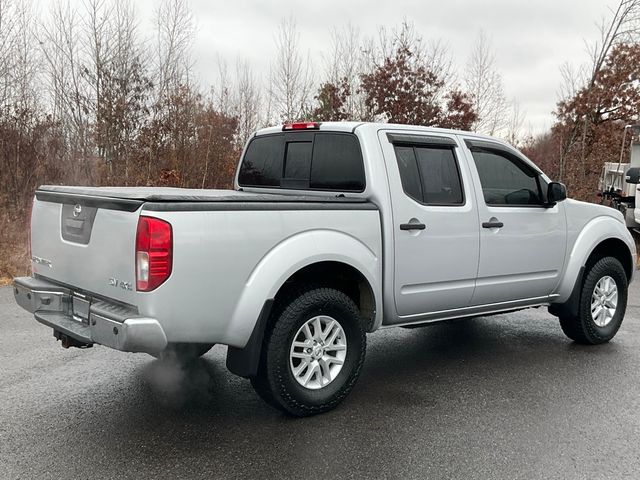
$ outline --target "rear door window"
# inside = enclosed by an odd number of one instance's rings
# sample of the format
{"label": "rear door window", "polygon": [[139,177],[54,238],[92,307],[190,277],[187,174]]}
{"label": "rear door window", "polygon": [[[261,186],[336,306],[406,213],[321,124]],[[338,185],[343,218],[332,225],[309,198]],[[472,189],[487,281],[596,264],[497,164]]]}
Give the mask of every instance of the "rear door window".
{"label": "rear door window", "polygon": [[395,145],[394,148],[404,191],[408,196],[421,203],[428,205],[440,206],[449,205],[464,205],[464,199],[462,185],[457,161],[452,147],[447,146]]}
{"label": "rear door window", "polygon": [[428,147],[416,147],[416,152],[419,171],[423,190],[424,202],[429,205],[459,205],[463,204],[462,186],[460,176],[456,159],[452,148]]}
{"label": "rear door window", "polygon": [[417,164],[415,152],[413,147],[405,146],[396,146],[395,151],[403,188],[406,195],[423,204],[424,200],[421,182]]}
{"label": "rear door window", "polygon": [[346,133],[314,132],[287,133],[256,137],[249,144],[240,168],[238,182],[240,186],[250,186],[307,190],[348,191],[359,192],[365,190],[365,177],[363,161],[359,141],[355,135]]}

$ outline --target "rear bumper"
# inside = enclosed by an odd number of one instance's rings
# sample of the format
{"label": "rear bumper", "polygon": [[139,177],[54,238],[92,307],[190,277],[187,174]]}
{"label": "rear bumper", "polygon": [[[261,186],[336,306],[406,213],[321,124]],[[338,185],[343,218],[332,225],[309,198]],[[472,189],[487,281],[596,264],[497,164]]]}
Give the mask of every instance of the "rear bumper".
{"label": "rear bumper", "polygon": [[70,289],[38,278],[22,277],[14,279],[13,285],[16,302],[23,308],[32,313],[37,321],[52,328],[60,334],[68,336],[81,343],[90,345],[96,343],[122,351],[156,353],[168,346],[166,336],[159,322],[155,319],[140,316],[132,309],[100,300],[92,302],[87,318],[83,321],[74,317],[72,309],[72,293]]}

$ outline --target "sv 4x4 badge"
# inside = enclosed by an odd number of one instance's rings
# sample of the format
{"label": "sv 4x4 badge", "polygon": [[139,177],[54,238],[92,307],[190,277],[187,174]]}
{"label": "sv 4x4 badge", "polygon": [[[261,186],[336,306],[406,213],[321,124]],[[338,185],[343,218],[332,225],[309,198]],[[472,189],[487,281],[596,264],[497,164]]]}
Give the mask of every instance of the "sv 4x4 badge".
{"label": "sv 4x4 badge", "polygon": [[133,283],[124,281],[114,278],[109,278],[108,283],[111,286],[118,288],[118,287],[124,290],[132,291],[133,289],[132,284]]}
{"label": "sv 4x4 badge", "polygon": [[37,264],[46,266],[50,268],[52,268],[52,262],[49,260],[44,258],[38,257],[34,255],[31,259],[33,260],[31,261]]}

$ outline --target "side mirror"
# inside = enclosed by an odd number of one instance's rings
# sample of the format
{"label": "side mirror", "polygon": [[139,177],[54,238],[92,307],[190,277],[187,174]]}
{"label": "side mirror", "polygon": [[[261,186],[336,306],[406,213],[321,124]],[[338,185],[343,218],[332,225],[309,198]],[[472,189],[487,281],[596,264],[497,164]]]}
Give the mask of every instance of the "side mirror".
{"label": "side mirror", "polygon": [[625,175],[625,181],[629,184],[640,184],[640,168],[636,167],[635,167],[628,169]]}
{"label": "side mirror", "polygon": [[550,205],[553,205],[566,199],[567,195],[566,187],[564,184],[557,182],[550,182],[548,185],[547,196],[547,200]]}

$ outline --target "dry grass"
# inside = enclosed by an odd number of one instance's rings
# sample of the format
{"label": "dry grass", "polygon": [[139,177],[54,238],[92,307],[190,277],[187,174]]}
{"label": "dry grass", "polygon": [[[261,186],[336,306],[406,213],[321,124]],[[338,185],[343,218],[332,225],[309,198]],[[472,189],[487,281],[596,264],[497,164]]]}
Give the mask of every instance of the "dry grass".
{"label": "dry grass", "polygon": [[28,230],[26,222],[21,222],[0,214],[0,286],[9,284],[14,277],[19,276],[27,275],[30,267],[28,250]]}

